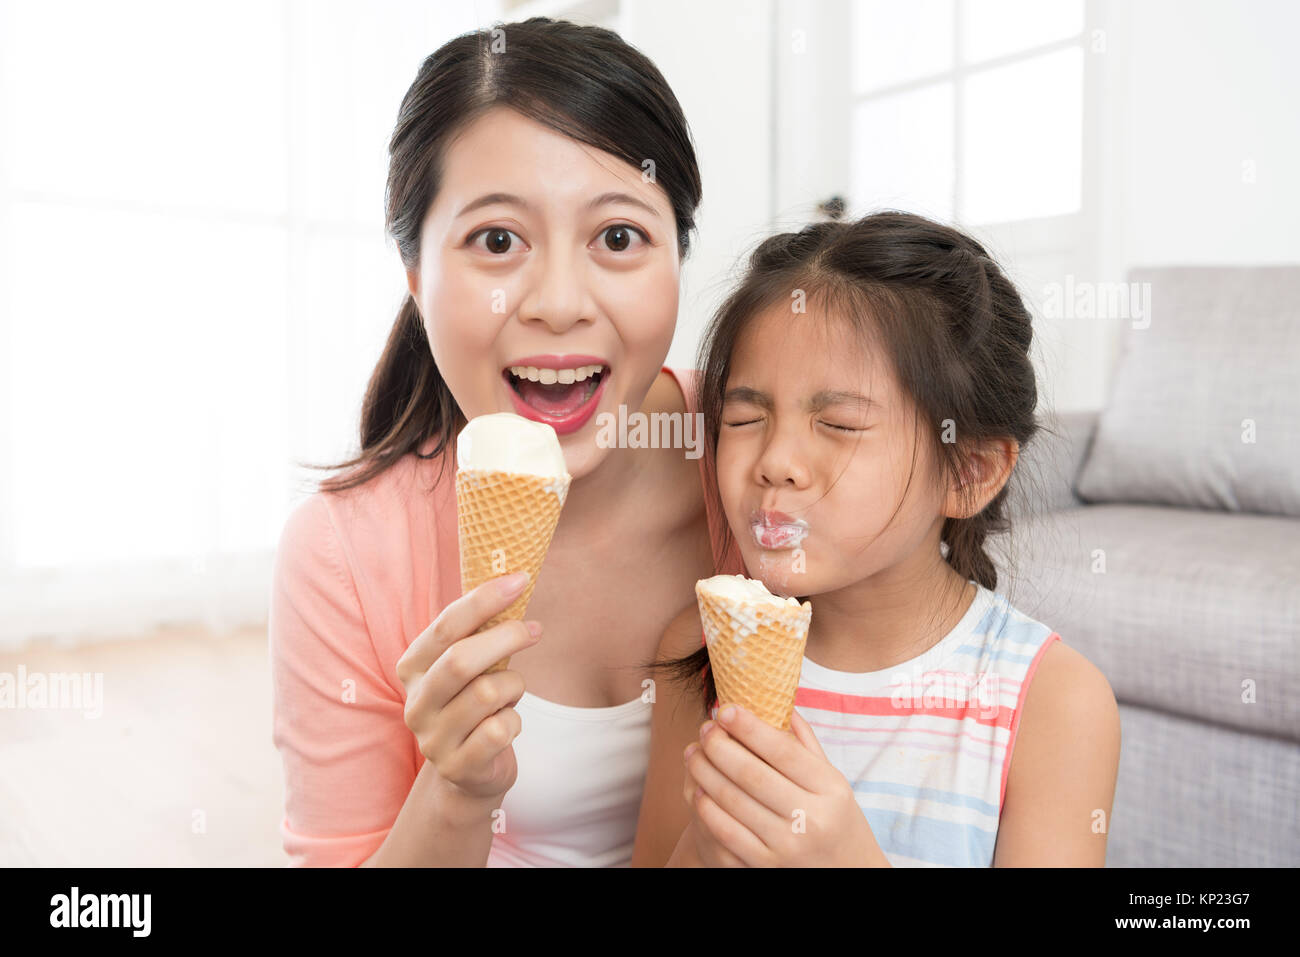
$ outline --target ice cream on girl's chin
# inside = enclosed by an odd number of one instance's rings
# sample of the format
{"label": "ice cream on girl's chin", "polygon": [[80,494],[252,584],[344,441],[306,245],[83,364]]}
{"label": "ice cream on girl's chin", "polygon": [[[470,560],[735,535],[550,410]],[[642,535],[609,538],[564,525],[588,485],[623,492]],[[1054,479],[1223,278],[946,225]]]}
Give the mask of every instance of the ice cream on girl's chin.
{"label": "ice cream on girl's chin", "polygon": [[793,597],[783,599],[771,594],[761,581],[747,578],[742,575],[717,575],[711,578],[699,581],[697,587],[709,594],[724,600],[751,604],[786,605],[800,607],[800,603]]}
{"label": "ice cream on girl's chin", "polygon": [[557,478],[568,476],[564,455],[555,429],[548,424],[531,420],[513,413],[493,413],[475,417],[461,430],[456,441],[457,466],[459,470],[498,471]]}

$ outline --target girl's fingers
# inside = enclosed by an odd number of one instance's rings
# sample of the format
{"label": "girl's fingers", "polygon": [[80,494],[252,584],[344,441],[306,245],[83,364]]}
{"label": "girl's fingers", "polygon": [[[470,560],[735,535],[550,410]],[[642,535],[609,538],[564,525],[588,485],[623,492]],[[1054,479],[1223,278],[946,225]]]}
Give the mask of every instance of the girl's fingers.
{"label": "girl's fingers", "polygon": [[[721,726],[716,724],[702,739],[701,748],[712,765],[741,791],[751,796],[784,821],[788,821],[794,808],[804,806],[807,792],[777,770],[735,738]],[[801,745],[776,729],[766,726],[770,731],[787,739],[788,745],[797,749],[808,757]],[[758,718],[748,715],[752,721],[762,723]]]}
{"label": "girl's fingers", "polygon": [[823,782],[827,762],[824,757],[820,760],[816,759],[794,733],[779,731],[742,707],[730,705],[719,712],[719,719],[727,709],[734,709],[731,719],[717,723],[747,750],[776,771],[785,779],[805,791],[816,792]]}
{"label": "girl's fingers", "polygon": [[791,716],[791,728],[798,740],[811,752],[823,760],[829,761],[819,743],[812,728],[798,711],[794,710]]}
{"label": "girl's fingers", "polygon": [[[699,749],[687,761],[687,771],[697,788],[707,794],[711,800],[761,841],[764,834],[770,833],[771,827],[788,827],[788,817],[779,817],[771,810],[740,788],[714,766],[705,750]],[[710,731],[710,737],[719,731]]]}
{"label": "girl's fingers", "polygon": [[482,583],[464,595],[450,602],[427,628],[415,638],[397,662],[397,675],[407,687],[421,676],[457,641],[473,634],[494,616],[508,608],[523,590],[529,580],[525,572],[512,576],[504,576]]}
{"label": "girl's fingers", "polygon": [[694,806],[696,815],[708,834],[720,846],[712,849],[715,854],[722,857],[715,866],[760,866],[770,857],[767,847],[715,802],[701,789],[697,794]]}

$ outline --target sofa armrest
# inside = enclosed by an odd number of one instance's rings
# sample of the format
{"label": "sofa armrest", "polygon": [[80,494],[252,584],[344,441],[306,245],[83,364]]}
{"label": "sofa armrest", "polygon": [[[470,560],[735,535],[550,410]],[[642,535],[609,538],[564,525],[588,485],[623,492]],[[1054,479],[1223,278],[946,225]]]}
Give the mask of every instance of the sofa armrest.
{"label": "sofa armrest", "polygon": [[1046,417],[1043,424],[1053,432],[1041,429],[1021,451],[1008,494],[1008,514],[1013,519],[1086,504],[1075,494],[1074,486],[1087,454],[1100,417],[1100,409],[1057,413]]}

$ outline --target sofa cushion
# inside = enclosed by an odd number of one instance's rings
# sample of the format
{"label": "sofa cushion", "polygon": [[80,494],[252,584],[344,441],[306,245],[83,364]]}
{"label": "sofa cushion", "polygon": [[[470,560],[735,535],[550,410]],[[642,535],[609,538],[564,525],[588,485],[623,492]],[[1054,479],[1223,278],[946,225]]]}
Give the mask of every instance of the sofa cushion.
{"label": "sofa cushion", "polygon": [[1090,502],[1142,502],[1300,517],[1300,391],[1293,383],[1300,351],[1300,266],[1262,267],[1174,267],[1133,270],[1128,278],[1135,289],[1149,288],[1149,316],[1126,330],[1122,356],[1092,446],[1075,485],[1080,498]]}
{"label": "sofa cushion", "polygon": [[1300,793],[1300,745],[1266,736],[1252,734],[1129,705],[1120,706],[1121,754],[1105,862],[1110,867],[1293,867],[1300,858],[1300,816],[1296,812],[1296,795]]}
{"label": "sofa cushion", "polygon": [[998,590],[1019,610],[1054,629],[1104,673],[1120,701],[1300,742],[1300,519],[1149,506],[1097,505],[1058,511],[1022,520],[993,552],[999,572]]}

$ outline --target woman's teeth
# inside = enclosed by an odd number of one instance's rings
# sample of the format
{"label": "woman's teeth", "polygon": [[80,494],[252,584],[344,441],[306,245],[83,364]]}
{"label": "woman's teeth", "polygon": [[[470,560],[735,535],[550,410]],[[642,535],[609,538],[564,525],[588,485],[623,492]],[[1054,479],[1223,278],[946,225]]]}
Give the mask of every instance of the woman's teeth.
{"label": "woman's teeth", "polygon": [[589,365],[576,368],[562,369],[556,369],[518,366],[510,367],[509,371],[515,377],[545,384],[570,384],[584,380],[600,372],[604,366],[598,365]]}

